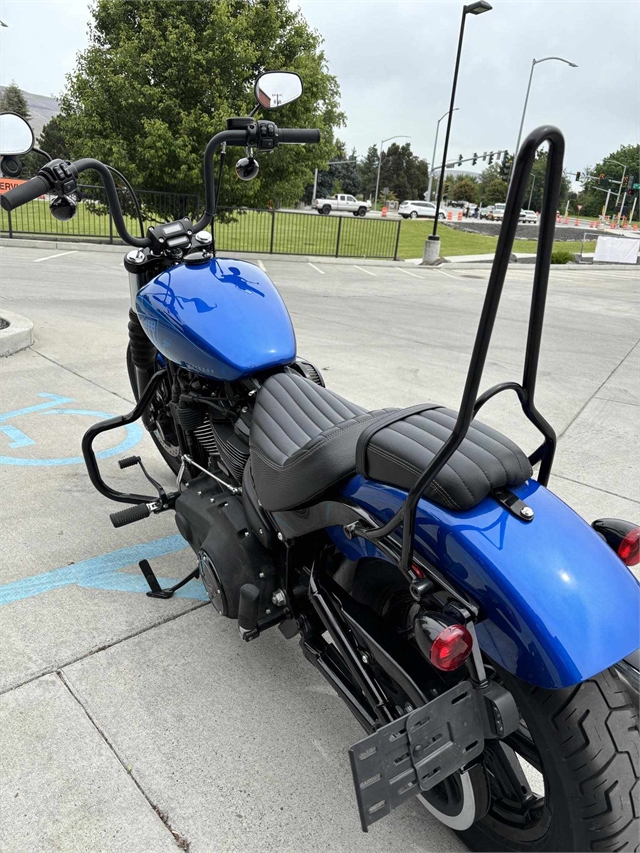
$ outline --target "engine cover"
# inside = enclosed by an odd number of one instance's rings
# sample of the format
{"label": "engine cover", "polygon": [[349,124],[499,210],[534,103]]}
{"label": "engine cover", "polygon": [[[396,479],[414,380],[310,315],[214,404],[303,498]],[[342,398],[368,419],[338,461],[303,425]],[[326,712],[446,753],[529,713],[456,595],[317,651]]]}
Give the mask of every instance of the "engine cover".
{"label": "engine cover", "polygon": [[261,591],[260,608],[261,616],[269,606],[276,585],[276,569],[269,552],[261,544],[250,528],[240,498],[231,495],[204,473],[189,483],[175,503],[176,522],[178,529],[197,555],[202,578],[213,605],[217,612],[230,618],[237,618],[240,587],[246,583],[255,584]]}

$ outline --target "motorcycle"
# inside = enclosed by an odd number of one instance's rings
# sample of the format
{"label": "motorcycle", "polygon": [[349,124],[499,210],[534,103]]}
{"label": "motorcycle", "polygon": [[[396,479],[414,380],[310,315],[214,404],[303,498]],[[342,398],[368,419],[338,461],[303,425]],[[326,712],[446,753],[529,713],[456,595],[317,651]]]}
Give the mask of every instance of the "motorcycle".
{"label": "motorcycle", "polygon": [[[291,102],[303,92],[300,77],[289,72],[267,72],[255,81],[256,106],[249,117],[234,117],[207,144],[204,156],[205,212],[196,223],[187,218],[151,226],[141,238],[128,234],[110,167],[93,159],[48,162],[37,176],[1,196],[7,211],[49,192],[54,215],[67,219],[75,209],[78,176],[89,168],[102,175],[117,234],[132,247],[124,259],[131,290],[127,368],[137,403],[131,412],[92,425],[81,446],[91,482],[105,497],[130,506],[110,516],[115,528],[173,510],[178,529],[197,556],[195,571],[171,588],[162,589],[148,561],[139,562],[152,598],[168,598],[190,578],[201,577],[215,613],[236,621],[242,641],[254,641],[276,626],[286,639],[297,638],[303,655],[332,686],[364,729],[364,737],[348,751],[363,831],[414,796],[473,850],[537,851],[631,849],[638,840],[638,778],[639,586],[628,567],[639,563],[640,526],[615,518],[586,523],[547,488],[556,442],[555,433],[535,405],[536,380],[564,148],[562,132],[547,125],[531,132],[519,152],[459,411],[431,403],[370,412],[328,390],[318,367],[297,355],[294,331],[284,303],[267,274],[252,263],[217,256],[211,232],[217,201],[213,154],[234,145],[247,149],[236,170],[245,181],[259,172],[253,151],[274,152],[280,145],[318,143],[318,130],[282,128],[255,113]],[[505,382],[478,393],[527,182],[538,146],[548,141],[549,153],[522,382]],[[92,445],[99,435],[141,419],[177,480],[173,491],[156,482],[137,455],[119,461],[120,468],[141,467],[155,494],[122,493],[104,482]],[[541,445],[528,457],[514,442],[476,419],[484,403],[507,389],[516,393],[525,415],[542,435]],[[8,155],[21,155],[31,148],[14,117],[2,116]]]}

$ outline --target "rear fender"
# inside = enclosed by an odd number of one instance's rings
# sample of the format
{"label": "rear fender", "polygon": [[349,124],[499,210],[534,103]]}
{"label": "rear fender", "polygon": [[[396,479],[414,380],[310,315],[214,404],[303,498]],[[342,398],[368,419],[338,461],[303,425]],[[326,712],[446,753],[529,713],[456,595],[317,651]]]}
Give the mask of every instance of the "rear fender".
{"label": "rear fender", "polygon": [[[454,512],[422,499],[418,505],[415,549],[482,607],[476,633],[483,651],[498,664],[525,681],[544,688],[563,688],[586,680],[626,657],[640,646],[640,585],[626,566],[585,521],[545,487],[531,479],[513,491],[534,510],[534,521],[522,522],[490,497],[468,511]],[[391,518],[407,495],[401,490],[356,476],[347,484],[343,496],[385,522]],[[331,528],[332,538],[349,559],[383,554],[363,538],[348,540],[341,528]]]}

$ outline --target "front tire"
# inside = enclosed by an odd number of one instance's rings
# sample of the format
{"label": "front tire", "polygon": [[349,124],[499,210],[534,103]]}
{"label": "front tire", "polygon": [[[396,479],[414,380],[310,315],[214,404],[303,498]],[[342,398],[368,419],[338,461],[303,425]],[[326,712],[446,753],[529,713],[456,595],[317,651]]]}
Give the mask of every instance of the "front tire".
{"label": "front tire", "polygon": [[[536,688],[505,672],[499,675],[516,700],[537,759],[529,752],[529,765],[538,762],[544,786],[544,798],[533,802],[526,813],[507,797],[498,797],[498,791],[505,784],[498,782],[490,761],[484,761],[489,773],[492,802],[484,818],[459,835],[473,851],[602,851],[637,849],[639,834],[640,763],[637,713],[617,672],[612,668],[572,688],[556,690]],[[506,742],[511,743],[519,756],[517,734]],[[529,750],[522,739],[524,753]]]}

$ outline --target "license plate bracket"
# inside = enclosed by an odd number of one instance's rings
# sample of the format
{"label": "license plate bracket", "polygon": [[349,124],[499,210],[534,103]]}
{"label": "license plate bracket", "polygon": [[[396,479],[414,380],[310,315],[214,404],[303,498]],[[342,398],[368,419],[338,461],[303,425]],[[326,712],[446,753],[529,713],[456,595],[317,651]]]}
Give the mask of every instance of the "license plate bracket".
{"label": "license plate bracket", "polygon": [[419,708],[388,724],[351,747],[349,753],[359,811],[363,830],[367,831],[368,827],[408,799],[431,788],[478,757],[483,752],[485,736],[481,706],[482,700],[472,682],[464,681]]}

